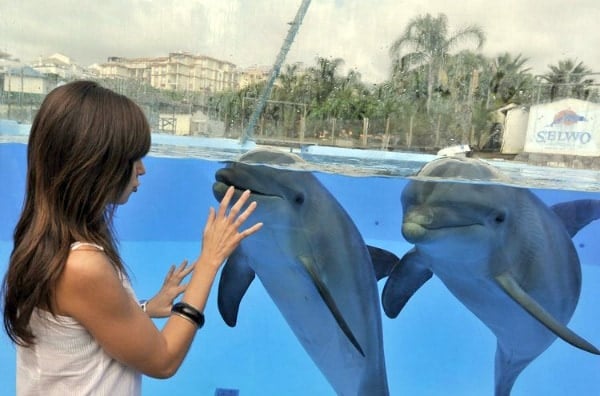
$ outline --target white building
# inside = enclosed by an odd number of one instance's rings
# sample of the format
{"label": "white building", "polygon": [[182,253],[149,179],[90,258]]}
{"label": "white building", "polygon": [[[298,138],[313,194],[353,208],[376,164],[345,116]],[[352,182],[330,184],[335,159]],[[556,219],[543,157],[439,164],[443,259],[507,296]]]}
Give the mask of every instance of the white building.
{"label": "white building", "polygon": [[51,90],[53,86],[45,75],[28,66],[22,66],[24,67],[10,68],[8,69],[4,77],[4,84],[3,88],[5,92],[39,94],[46,94]]}
{"label": "white building", "polygon": [[165,57],[145,58],[130,58],[112,57],[105,63],[99,64],[94,67],[98,72],[100,77],[107,78],[113,78],[132,79],[150,84],[153,88],[184,92],[188,91],[195,92],[205,92],[209,93],[237,89],[238,85],[238,76],[235,65],[229,62],[202,55],[195,55],[184,52],[174,52]]}
{"label": "white building", "polygon": [[239,89],[243,89],[247,87],[258,83],[264,81],[268,79],[271,71],[271,67],[265,66],[255,66],[244,69],[240,72],[239,83]]}
{"label": "white building", "polygon": [[510,104],[497,110],[495,119],[502,125],[502,138],[501,153],[506,154],[520,154],[524,149],[528,120],[529,114],[529,109],[523,106],[519,106],[514,104]]}
{"label": "white building", "polygon": [[61,80],[66,81],[85,76],[87,73],[83,68],[75,63],[72,59],[65,55],[59,53],[55,53],[47,57],[40,57],[32,64],[32,68],[39,72],[48,76],[52,76],[56,81]]}

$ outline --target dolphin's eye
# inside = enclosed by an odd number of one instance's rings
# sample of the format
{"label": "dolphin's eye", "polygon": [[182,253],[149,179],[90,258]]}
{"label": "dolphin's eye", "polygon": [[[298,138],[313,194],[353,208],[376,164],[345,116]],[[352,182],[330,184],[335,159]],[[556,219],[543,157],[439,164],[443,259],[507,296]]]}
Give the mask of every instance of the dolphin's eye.
{"label": "dolphin's eye", "polygon": [[505,213],[499,212],[501,213],[496,214],[495,220],[496,224],[499,224],[504,222],[505,220]]}
{"label": "dolphin's eye", "polygon": [[299,205],[304,203],[304,199],[305,199],[303,194],[297,194],[294,200],[296,204],[300,204]]}

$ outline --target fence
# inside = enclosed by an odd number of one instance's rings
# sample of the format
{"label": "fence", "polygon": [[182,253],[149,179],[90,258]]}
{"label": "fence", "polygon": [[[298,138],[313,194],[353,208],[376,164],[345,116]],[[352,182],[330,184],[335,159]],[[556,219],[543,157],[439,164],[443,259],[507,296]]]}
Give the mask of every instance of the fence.
{"label": "fence", "polygon": [[[455,144],[467,144],[480,149],[497,150],[502,138],[496,133],[494,121],[490,117],[490,111],[486,109],[480,110],[467,106],[437,109],[429,114],[413,110],[397,111],[386,116],[348,120],[334,117],[315,117],[307,112],[307,104],[269,101],[254,130],[254,139],[258,142],[287,145],[314,144],[385,150],[433,151]],[[165,93],[154,90],[150,91],[138,84],[122,84],[111,86],[111,81],[101,81],[102,84],[132,98],[143,108],[154,131],[192,135],[227,137],[237,139],[241,137],[255,103],[247,99],[240,110],[231,114],[226,114],[221,110],[211,107],[208,96],[189,97],[182,93]],[[44,95],[0,91],[0,118],[12,120],[25,124],[31,123],[43,99]],[[555,100],[561,97],[585,95],[585,99],[591,102],[600,103],[600,84],[590,84],[586,92],[575,91],[568,83],[554,88],[552,95]],[[548,101],[551,85],[541,83],[535,90],[527,106]],[[189,127],[181,129],[182,119],[189,116]],[[177,120],[179,127],[171,124]]]}

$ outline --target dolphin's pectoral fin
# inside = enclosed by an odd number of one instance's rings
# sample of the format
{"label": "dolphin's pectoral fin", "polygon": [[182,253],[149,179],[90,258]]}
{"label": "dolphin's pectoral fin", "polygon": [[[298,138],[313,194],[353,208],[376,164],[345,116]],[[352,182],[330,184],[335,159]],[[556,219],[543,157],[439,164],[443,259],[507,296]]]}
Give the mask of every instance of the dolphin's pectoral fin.
{"label": "dolphin's pectoral fin", "polygon": [[223,268],[219,282],[218,293],[218,308],[220,313],[226,324],[233,328],[236,325],[240,301],[255,277],[255,273],[249,265],[247,256],[243,253],[242,249],[238,247],[230,256]]}
{"label": "dolphin's pectoral fin", "polygon": [[400,260],[395,254],[386,250],[376,247],[367,245],[375,271],[376,277],[378,281],[388,276],[391,271],[394,267]]}
{"label": "dolphin's pectoral fin", "polygon": [[307,270],[313,282],[317,289],[319,294],[332,314],[341,329],[352,344],[363,357],[365,356],[364,352],[343,316],[328,288],[319,276],[317,270],[313,264],[313,262],[310,258],[304,257],[299,257],[299,258],[303,265]]}
{"label": "dolphin's pectoral fin", "polygon": [[504,273],[495,277],[498,282],[504,291],[528,312],[551,331],[565,341],[576,347],[596,355],[600,355],[600,350],[558,321],[551,315],[537,302],[522,289],[513,276],[508,273]]}
{"label": "dolphin's pectoral fin", "polygon": [[426,282],[433,276],[432,271],[422,265],[420,256],[416,250],[412,249],[410,252],[406,253],[403,257],[392,270],[382,292],[382,304],[384,311],[388,317],[392,318],[396,317],[413,294]]}
{"label": "dolphin's pectoral fin", "polygon": [[583,228],[591,222],[600,218],[600,200],[586,199],[570,201],[553,205],[551,208],[561,219],[568,231],[570,236],[573,237],[579,230]]}

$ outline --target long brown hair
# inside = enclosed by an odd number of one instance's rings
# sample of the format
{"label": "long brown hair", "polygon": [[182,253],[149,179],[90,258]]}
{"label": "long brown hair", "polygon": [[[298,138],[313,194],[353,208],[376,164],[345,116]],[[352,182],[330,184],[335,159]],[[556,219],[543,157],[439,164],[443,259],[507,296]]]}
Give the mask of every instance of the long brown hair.
{"label": "long brown hair", "polygon": [[91,242],[103,246],[107,255],[115,267],[126,276],[126,271],[118,253],[112,223],[115,206],[129,182],[134,162],[146,155],[150,148],[150,128],[142,110],[131,100],[91,81],[77,81],[56,88],[46,96],[32,124],[27,151],[27,176],[25,198],[22,213],[14,231],[14,245],[3,284],[4,304],[4,326],[9,337],[16,343],[26,346],[33,344],[36,337],[27,326],[34,308],[42,308],[54,313],[54,290],[69,254],[70,244],[76,241]]}

